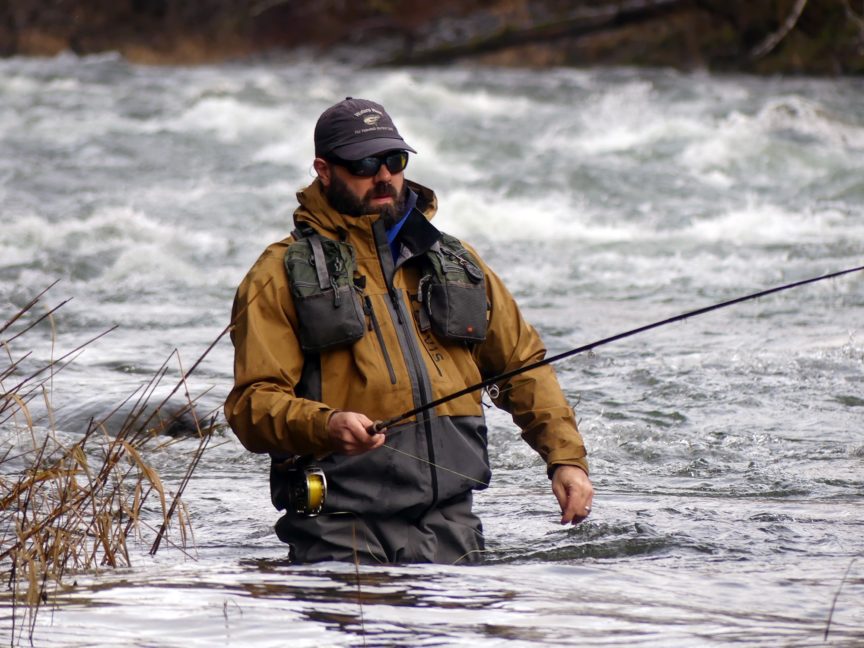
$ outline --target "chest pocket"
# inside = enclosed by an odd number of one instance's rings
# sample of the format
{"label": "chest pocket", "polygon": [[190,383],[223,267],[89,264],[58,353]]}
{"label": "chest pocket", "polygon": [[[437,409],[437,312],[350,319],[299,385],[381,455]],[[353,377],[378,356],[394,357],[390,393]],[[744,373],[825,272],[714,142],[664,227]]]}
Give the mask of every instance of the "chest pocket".
{"label": "chest pocket", "polygon": [[302,349],[308,352],[318,352],[328,349],[352,344],[364,336],[365,330],[365,318],[360,297],[354,284],[356,261],[353,247],[346,243],[329,239],[314,233],[301,233],[302,238],[289,245],[284,258],[284,263],[298,315],[299,325],[299,338]]}
{"label": "chest pocket", "polygon": [[484,274],[479,264],[459,240],[443,233],[441,238],[426,254],[427,270],[420,282],[418,299],[421,303],[422,320],[428,319],[434,332],[444,338],[468,342],[479,342],[485,340],[487,327],[487,303]]}

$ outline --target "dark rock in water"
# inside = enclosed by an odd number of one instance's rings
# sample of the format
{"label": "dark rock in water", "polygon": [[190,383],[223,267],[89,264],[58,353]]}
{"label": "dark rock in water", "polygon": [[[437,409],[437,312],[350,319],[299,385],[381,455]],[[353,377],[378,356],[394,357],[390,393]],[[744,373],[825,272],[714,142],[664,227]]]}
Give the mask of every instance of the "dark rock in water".
{"label": "dark rock in water", "polygon": [[169,401],[163,404],[155,398],[153,404],[148,403],[143,405],[133,402],[128,402],[118,405],[116,401],[109,401],[105,399],[92,399],[81,403],[69,404],[59,407],[55,416],[55,427],[59,430],[74,433],[85,433],[91,426],[95,426],[112,436],[116,436],[122,432],[129,434],[167,435],[173,437],[198,436],[200,427],[204,429],[206,422],[199,419],[196,426],[197,413],[188,403],[181,401]]}
{"label": "dark rock in water", "polygon": [[[187,409],[175,412],[166,418],[160,418],[158,423],[161,427],[153,429],[156,434],[162,434],[174,437],[196,436],[199,434],[195,415]],[[201,425],[203,428],[203,421]]]}

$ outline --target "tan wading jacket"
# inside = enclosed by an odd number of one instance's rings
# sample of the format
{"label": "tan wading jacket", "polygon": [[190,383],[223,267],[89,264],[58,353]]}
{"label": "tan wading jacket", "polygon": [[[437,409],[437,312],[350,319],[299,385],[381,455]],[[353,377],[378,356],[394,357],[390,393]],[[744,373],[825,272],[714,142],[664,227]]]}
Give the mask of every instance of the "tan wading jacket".
{"label": "tan wading jacket", "polygon": [[[438,406],[435,411],[392,427],[387,431],[387,443],[403,452],[384,447],[358,456],[332,455],[325,426],[335,410],[363,412],[372,420],[385,420],[493,376],[541,360],[546,351],[537,333],[523,318],[513,298],[498,277],[468,248],[484,272],[488,323],[484,342],[471,344],[436,336],[424,323],[417,297],[424,253],[442,236],[430,222],[438,206],[433,191],[409,181],[409,186],[418,196],[417,204],[399,234],[401,252],[395,268],[383,224],[376,216],[341,216],[330,207],[317,180],[299,194],[294,223],[307,224],[326,238],[349,242],[356,254],[355,281],[363,308],[365,334],[353,344],[304,355],[299,342],[297,304],[287,279],[284,258],[293,236],[267,247],[238,288],[234,305],[235,384],[225,404],[226,418],[244,446],[254,453],[270,453],[274,460],[294,455],[315,455],[328,478],[328,493],[324,512],[351,511],[361,514],[409,516],[488,484],[490,477],[480,390]],[[495,404],[510,413],[525,439],[548,464],[578,465],[587,472],[586,450],[573,416],[550,365],[524,373],[501,385]],[[286,508],[278,474],[271,473],[271,494],[278,509]]]}

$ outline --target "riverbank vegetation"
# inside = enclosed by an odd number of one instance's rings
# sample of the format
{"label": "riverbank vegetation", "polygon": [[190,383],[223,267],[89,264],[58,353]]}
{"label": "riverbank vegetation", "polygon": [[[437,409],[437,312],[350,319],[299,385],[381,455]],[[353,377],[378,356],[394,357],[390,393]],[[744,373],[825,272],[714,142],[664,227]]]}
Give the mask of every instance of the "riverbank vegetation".
{"label": "riverbank vegetation", "polygon": [[[4,430],[0,442],[0,573],[6,586],[0,598],[4,607],[11,607],[13,642],[32,634],[41,608],[53,605],[57,595],[68,589],[75,574],[131,565],[130,538],[148,545],[153,555],[164,541],[185,552],[191,537],[189,518],[182,504],[182,493],[210,440],[215,416],[207,423],[200,421],[186,385],[186,371],[166,397],[156,398],[157,390],[170,374],[167,361],[152,379],[100,419],[91,419],[84,430],[56,429],[52,404],[52,386],[58,373],[106,333],[100,333],[71,351],[53,358],[53,315],[64,305],[44,306],[47,289],[0,322],[0,429]],[[199,441],[178,484],[171,491],[147,458],[176,442],[176,422],[182,418],[186,429],[191,425]],[[45,334],[52,331],[51,360],[36,360],[28,349],[28,336]],[[184,395],[185,407],[167,406],[177,392]]]}
{"label": "riverbank vegetation", "polygon": [[437,65],[461,63],[525,66],[651,65],[771,74],[864,74],[864,0],[580,0],[440,0],[432,4],[424,0],[202,0],[174,4],[165,0],[59,0],[47,3],[36,0],[20,0],[0,6],[0,55],[40,56],[69,51],[82,55],[116,50],[132,61],[155,64],[190,64],[272,53],[298,51],[346,57],[355,62],[383,65]]}

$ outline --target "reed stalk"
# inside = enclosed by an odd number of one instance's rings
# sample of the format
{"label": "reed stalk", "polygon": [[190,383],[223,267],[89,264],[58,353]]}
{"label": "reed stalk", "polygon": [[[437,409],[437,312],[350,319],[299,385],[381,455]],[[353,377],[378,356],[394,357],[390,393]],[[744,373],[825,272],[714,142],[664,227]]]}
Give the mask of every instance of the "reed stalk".
{"label": "reed stalk", "polygon": [[[149,402],[169,373],[170,357],[147,383],[135,391],[101,420],[91,420],[85,430],[55,430],[50,391],[53,377],[91,344],[111,331],[102,332],[73,350],[41,363],[34,361],[32,352],[15,352],[46,319],[53,326],[53,315],[65,302],[46,308],[42,304],[53,283],[0,324],[0,443],[10,444],[0,452],[0,573],[7,587],[0,599],[12,607],[12,645],[26,636],[32,640],[41,608],[52,603],[55,594],[68,588],[69,575],[131,565],[129,538],[142,540],[152,532],[156,535],[150,551],[153,555],[170,530],[180,537],[170,544],[185,552],[187,539],[192,537],[189,518],[180,497],[203,454],[215,425],[215,416],[201,425],[187,383],[188,377],[215,344],[211,345],[187,373],[180,367],[181,377],[168,396],[153,408]],[[200,443],[190,460],[180,487],[172,494],[147,458],[147,452],[181,415],[192,422]],[[134,403],[116,431],[109,433],[105,423],[128,403]],[[186,401],[180,412],[166,409],[168,400],[182,388]],[[35,418],[32,412],[34,399],[43,397],[49,415]]]}

